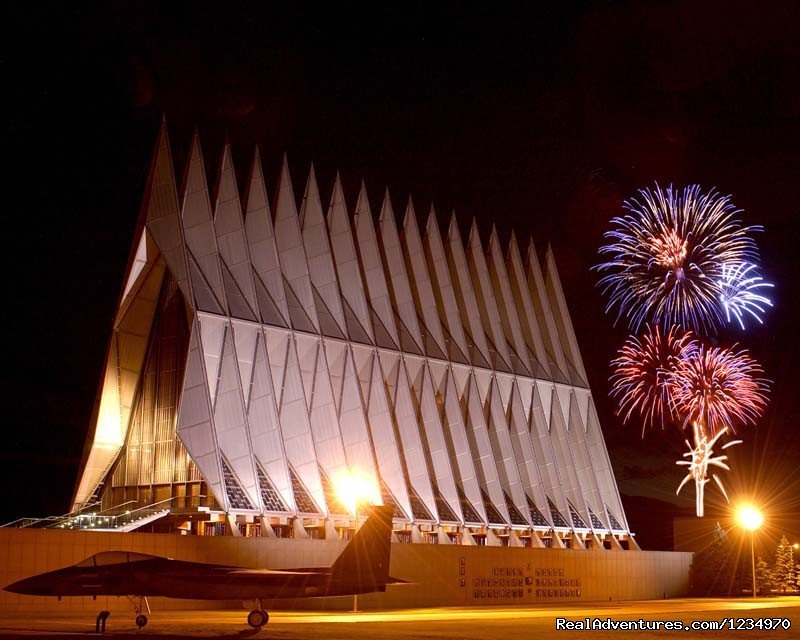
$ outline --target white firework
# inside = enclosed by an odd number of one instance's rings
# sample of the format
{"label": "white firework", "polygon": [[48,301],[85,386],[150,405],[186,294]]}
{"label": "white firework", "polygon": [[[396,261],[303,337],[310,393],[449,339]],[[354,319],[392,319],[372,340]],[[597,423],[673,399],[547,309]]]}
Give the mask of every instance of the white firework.
{"label": "white firework", "polygon": [[[690,460],[679,460],[675,464],[688,467],[688,472],[675,493],[679,495],[681,490],[690,480],[694,480],[696,492],[696,517],[704,517],[704,492],[705,486],[709,481],[709,467],[717,467],[730,472],[730,468],[726,463],[727,455],[715,456],[713,449],[719,439],[728,431],[726,427],[710,438],[696,422],[694,428],[694,447],[687,439],[686,443],[690,450],[682,455]],[[712,473],[711,476],[727,501],[729,498],[721,480],[716,474]],[[742,442],[741,440],[733,440],[722,446],[723,450]]]}
{"label": "white firework", "polygon": [[719,289],[719,300],[725,314],[726,320],[729,324],[734,320],[738,323],[741,329],[745,329],[745,319],[749,316],[756,320],[759,324],[763,324],[762,317],[768,307],[773,307],[771,300],[764,295],[766,289],[773,288],[773,284],[765,281],[758,273],[757,265],[747,262],[723,263],[721,276],[717,285]]}

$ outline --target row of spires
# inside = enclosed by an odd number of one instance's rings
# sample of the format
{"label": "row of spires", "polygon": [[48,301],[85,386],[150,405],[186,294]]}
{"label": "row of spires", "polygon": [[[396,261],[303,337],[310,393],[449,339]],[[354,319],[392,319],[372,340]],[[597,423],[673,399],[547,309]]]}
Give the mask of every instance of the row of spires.
{"label": "row of spires", "polygon": [[[161,129],[143,209],[143,221],[151,234],[142,234],[142,244],[154,241],[189,305],[212,314],[289,327],[297,331],[330,336],[391,348],[380,340],[394,341],[394,348],[444,360],[580,386],[588,398],[583,369],[552,256],[548,249],[544,277],[531,242],[525,266],[514,235],[504,255],[494,228],[485,251],[474,222],[465,251],[454,216],[444,242],[433,209],[428,218],[423,242],[412,205],[407,207],[401,233],[397,229],[388,190],[382,204],[377,232],[363,184],[352,220],[347,212],[340,180],[336,179],[326,219],[313,167],[298,211],[285,157],[272,207],[268,203],[258,150],[254,157],[242,207],[229,146],[225,146],[211,204],[198,135],[192,142],[180,197],[176,186],[166,127]],[[127,296],[147,261],[156,257],[139,243],[123,298]],[[208,391],[215,398],[219,348],[205,349]],[[118,336],[121,353],[130,354],[124,328]],[[211,326],[226,319],[210,317],[199,322]],[[141,343],[137,330],[129,342]],[[403,344],[403,329],[411,341]],[[127,395],[135,386],[123,385]],[[353,337],[359,329],[365,338]]]}
{"label": "row of spires", "polygon": [[[299,246],[276,247],[278,254],[296,251],[309,252],[308,242],[336,244],[335,237],[348,236],[339,252],[360,253],[337,260],[337,273],[322,275],[326,286],[340,289],[346,304],[350,303],[367,334],[372,334],[365,302],[347,290],[360,279],[365,290],[369,290],[363,254],[378,247],[374,222],[363,180],[351,224],[339,175],[334,182],[326,220],[312,163],[298,214],[287,159],[284,155],[277,187],[270,210],[259,151],[256,147],[241,205],[230,145],[225,143],[215,185],[212,210],[198,134],[194,134],[184,175],[179,207],[166,124],[160,134],[143,213],[148,226],[155,233],[165,216],[163,186],[173,191],[174,211],[182,210],[182,231],[172,228],[166,243],[178,251],[184,240],[192,255],[187,262],[196,262],[205,282],[195,287],[195,298],[202,307],[198,289],[209,288],[219,307],[224,297],[224,277],[215,265],[217,251],[240,253],[224,263],[253,310],[258,307],[251,274],[245,274],[251,264],[284,319],[291,315],[279,286],[269,282],[277,265],[267,264],[271,258],[254,249],[262,242],[275,242],[275,229],[285,222],[295,227],[293,235]],[[504,255],[494,223],[485,252],[476,222],[473,218],[465,251],[455,214],[451,213],[446,240],[456,271],[471,272],[452,275],[453,283],[462,292],[461,321],[439,310],[441,327],[467,356],[474,364],[586,386],[586,376],[563,297],[551,248],[547,249],[543,276],[533,241],[529,240],[525,263],[513,232]],[[439,271],[443,266],[428,263],[428,273],[419,273],[407,252],[423,247],[412,200],[406,205],[401,238],[396,226],[389,190],[385,190],[377,226],[384,255],[371,256],[370,264],[380,263],[395,304],[374,310],[398,341],[396,324],[414,325],[414,335],[429,334],[443,352],[449,350],[439,322],[421,313],[400,309],[393,285],[396,278],[393,269],[406,269],[412,277],[406,281],[434,280],[449,285],[450,275]],[[432,205],[425,227],[425,247],[435,246],[444,257],[444,246],[436,212]],[[244,247],[212,247],[210,240],[219,243],[228,232],[239,228],[247,239]],[[314,309],[314,296],[298,292],[293,278],[285,275],[295,267],[283,265],[283,274],[301,306]],[[549,314],[537,311],[534,289],[543,297],[548,286],[556,299],[550,303],[554,309]],[[492,289],[508,287],[510,275],[517,289],[496,292],[504,304],[499,310]],[[387,243],[407,258],[404,265],[387,256]],[[359,220],[369,221],[364,232],[372,242],[352,242],[360,234]],[[188,298],[188,278],[178,267],[177,278]],[[336,294],[327,295],[319,286],[317,292],[330,307]],[[158,243],[169,264],[170,257],[163,238]],[[473,307],[480,302],[481,322],[476,322]],[[320,331],[319,323],[312,313],[309,319],[314,331]],[[438,299],[451,294],[440,289]],[[319,237],[318,230],[324,230],[328,238]],[[484,298],[475,295],[473,291],[484,291]],[[338,312],[340,329],[346,328]],[[308,264],[308,254],[298,259]],[[250,260],[241,258],[249,252]]]}

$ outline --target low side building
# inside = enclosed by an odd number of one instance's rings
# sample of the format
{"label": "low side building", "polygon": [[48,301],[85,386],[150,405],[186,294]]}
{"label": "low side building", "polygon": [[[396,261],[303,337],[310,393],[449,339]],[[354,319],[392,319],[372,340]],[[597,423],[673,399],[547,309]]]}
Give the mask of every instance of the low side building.
{"label": "low side building", "polygon": [[[387,592],[358,596],[359,609],[377,609],[436,606],[468,606],[653,599],[686,595],[692,553],[654,551],[593,553],[585,550],[519,548],[393,543],[389,575],[411,583],[387,588]],[[339,540],[256,538],[139,533],[106,533],[90,531],[64,531],[0,528],[0,584],[4,585],[28,576],[74,564],[102,550],[129,550],[184,560],[255,567],[283,568],[330,565],[347,542]],[[131,606],[126,598],[107,597],[48,598],[0,592],[0,610],[7,612],[87,610],[87,614],[105,609],[130,615]],[[286,600],[264,603],[267,608],[316,609],[351,609],[352,596],[316,599]],[[190,608],[241,608],[241,602],[199,601],[154,598],[149,601],[153,611]]]}

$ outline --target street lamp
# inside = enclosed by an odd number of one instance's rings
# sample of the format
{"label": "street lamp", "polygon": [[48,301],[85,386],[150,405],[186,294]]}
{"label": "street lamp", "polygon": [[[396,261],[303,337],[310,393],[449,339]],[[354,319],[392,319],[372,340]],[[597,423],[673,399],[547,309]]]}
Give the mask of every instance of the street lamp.
{"label": "street lamp", "polygon": [[736,514],[736,518],[740,526],[746,530],[750,531],[751,545],[751,558],[752,570],[753,592],[753,598],[757,597],[755,556],[754,551],[754,540],[755,532],[763,525],[764,517],[761,511],[754,506],[749,504],[740,506],[737,510]]}

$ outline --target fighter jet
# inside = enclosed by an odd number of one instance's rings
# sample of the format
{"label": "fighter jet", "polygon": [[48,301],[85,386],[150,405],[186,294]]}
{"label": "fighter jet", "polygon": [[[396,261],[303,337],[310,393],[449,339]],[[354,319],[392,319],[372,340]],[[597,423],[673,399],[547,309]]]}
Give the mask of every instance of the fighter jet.
{"label": "fighter jet", "polygon": [[280,598],[304,598],[349,595],[385,591],[387,584],[404,582],[388,577],[392,514],[392,506],[374,506],[370,515],[331,567],[281,570],[255,569],[184,561],[127,551],[111,551],[98,553],[72,566],[30,577],[6,586],[5,591],[29,595],[51,596],[129,596],[134,603],[137,627],[147,625],[148,595],[175,598],[255,601],[256,607],[248,614],[247,623],[257,629],[268,623],[269,615],[262,607],[261,600]]}

